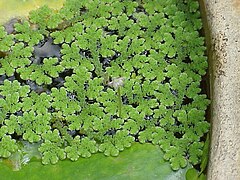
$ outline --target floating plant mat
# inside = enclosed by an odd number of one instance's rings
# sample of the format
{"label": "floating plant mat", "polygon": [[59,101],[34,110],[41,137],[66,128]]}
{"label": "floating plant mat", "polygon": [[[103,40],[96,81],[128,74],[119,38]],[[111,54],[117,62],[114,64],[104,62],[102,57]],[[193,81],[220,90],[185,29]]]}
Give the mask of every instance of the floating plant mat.
{"label": "floating plant mat", "polygon": [[[68,159],[76,161],[81,157],[89,157],[94,153],[101,152],[107,156],[116,156],[134,143],[151,143],[160,147],[164,154],[159,153],[156,159],[169,161],[173,170],[184,168],[189,164],[194,165],[199,164],[202,154],[204,135],[208,132],[210,124],[205,120],[205,110],[210,102],[200,88],[201,77],[206,74],[207,62],[205,55],[204,38],[199,36],[199,31],[202,27],[198,2],[194,0],[182,1],[174,0],[158,1],[119,1],[111,0],[101,1],[95,0],[89,1],[67,0],[63,7],[57,11],[44,6],[30,13],[28,19],[14,19],[0,29],[0,109],[0,157],[12,159],[20,156],[20,165],[26,163],[35,158],[41,158],[42,164],[56,164],[59,160]],[[25,159],[30,146],[38,145],[37,151]]]}

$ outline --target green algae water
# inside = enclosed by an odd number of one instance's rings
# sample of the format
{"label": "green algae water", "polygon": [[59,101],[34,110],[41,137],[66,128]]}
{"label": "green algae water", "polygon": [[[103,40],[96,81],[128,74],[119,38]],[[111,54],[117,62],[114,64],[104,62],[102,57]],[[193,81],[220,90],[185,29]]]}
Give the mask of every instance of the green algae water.
{"label": "green algae water", "polygon": [[1,24],[13,18],[19,17],[23,17],[27,16],[30,11],[38,8],[44,5],[48,5],[50,7],[54,9],[60,9],[65,1],[66,0],[1,0],[0,3],[0,24]]}

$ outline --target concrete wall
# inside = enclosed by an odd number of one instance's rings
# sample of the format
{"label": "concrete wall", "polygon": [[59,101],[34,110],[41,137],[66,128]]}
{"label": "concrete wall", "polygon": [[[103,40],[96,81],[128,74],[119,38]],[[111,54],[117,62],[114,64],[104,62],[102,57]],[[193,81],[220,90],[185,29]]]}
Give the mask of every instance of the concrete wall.
{"label": "concrete wall", "polygon": [[204,20],[205,18],[205,31],[207,39],[209,62],[209,72],[210,78],[211,98],[212,102],[211,107],[211,122],[212,126],[211,135],[211,140],[210,155],[208,171],[208,180],[240,180],[240,0],[200,0]]}

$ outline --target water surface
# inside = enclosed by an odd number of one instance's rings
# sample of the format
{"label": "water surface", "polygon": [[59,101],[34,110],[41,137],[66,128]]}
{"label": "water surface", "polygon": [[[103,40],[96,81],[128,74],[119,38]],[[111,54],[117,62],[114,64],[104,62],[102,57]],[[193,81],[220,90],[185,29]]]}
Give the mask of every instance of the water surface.
{"label": "water surface", "polygon": [[47,5],[52,8],[57,9],[61,8],[65,0],[0,0],[0,24],[1,24],[13,18],[17,17],[21,17],[28,16],[28,13],[32,10],[36,9],[44,5]]}

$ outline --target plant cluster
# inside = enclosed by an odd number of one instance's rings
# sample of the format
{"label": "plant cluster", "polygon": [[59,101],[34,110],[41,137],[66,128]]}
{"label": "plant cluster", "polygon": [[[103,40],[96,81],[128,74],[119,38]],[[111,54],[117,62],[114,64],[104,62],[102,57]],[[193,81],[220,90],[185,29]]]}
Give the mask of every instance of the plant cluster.
{"label": "plant cluster", "polygon": [[200,36],[199,31],[202,27],[197,1],[193,0],[136,1],[96,0],[67,0],[64,6],[59,11],[55,11],[45,6],[31,12],[28,19],[24,19],[14,24],[14,31],[10,34],[1,26],[0,31],[0,157],[8,157],[22,148],[15,141],[23,142],[28,145],[38,143],[43,164],[55,164],[58,160],[68,158],[75,161],[80,157],[90,157],[92,153],[102,152],[107,156],[116,156],[135,141],[142,143],[150,142],[161,147],[165,153],[164,158],[169,161],[174,170],[185,167],[189,161],[192,165],[199,164],[203,151],[204,142],[202,138],[209,129],[209,124],[205,119],[205,110],[210,102],[200,88],[201,78],[206,73],[207,61],[205,54],[204,38]]}

